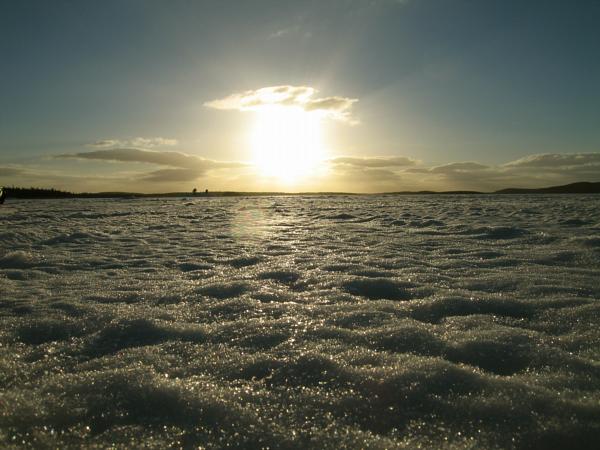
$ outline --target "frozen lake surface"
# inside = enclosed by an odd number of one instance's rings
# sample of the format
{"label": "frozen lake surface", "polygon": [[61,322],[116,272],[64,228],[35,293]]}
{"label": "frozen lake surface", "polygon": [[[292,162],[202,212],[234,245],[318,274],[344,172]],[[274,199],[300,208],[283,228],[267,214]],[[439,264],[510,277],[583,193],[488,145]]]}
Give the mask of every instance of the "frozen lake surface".
{"label": "frozen lake surface", "polygon": [[600,449],[600,196],[530,196],[324,196],[173,199],[10,201],[0,208],[0,446],[160,448],[202,446],[212,448],[470,448]]}

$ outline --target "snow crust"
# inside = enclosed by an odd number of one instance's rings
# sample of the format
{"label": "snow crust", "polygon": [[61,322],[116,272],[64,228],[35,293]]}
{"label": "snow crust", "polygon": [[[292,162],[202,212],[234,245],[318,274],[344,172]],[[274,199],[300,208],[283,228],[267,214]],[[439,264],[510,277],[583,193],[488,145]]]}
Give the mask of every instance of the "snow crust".
{"label": "snow crust", "polygon": [[304,196],[296,197],[10,201],[0,209],[0,447],[66,448],[70,447],[169,448],[439,448],[600,449],[600,197],[596,196]]}

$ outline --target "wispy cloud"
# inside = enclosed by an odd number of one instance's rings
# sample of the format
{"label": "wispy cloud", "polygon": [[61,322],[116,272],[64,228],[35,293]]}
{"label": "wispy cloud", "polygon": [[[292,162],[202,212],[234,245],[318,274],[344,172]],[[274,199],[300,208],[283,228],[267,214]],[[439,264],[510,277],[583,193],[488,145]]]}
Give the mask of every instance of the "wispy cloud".
{"label": "wispy cloud", "polygon": [[362,167],[403,167],[416,165],[418,161],[407,157],[399,156],[397,157],[339,157],[331,159],[329,163],[336,165],[344,165]]}
{"label": "wispy cloud", "polygon": [[208,171],[196,168],[174,168],[172,169],[162,169],[143,174],[138,177],[141,181],[147,181],[163,183],[164,182],[184,182],[196,180],[205,174]]}
{"label": "wispy cloud", "polygon": [[468,161],[470,162],[456,162],[433,167],[428,170],[432,173],[443,174],[454,174],[469,173],[485,171],[490,169],[490,166],[489,166],[475,162]]}
{"label": "wispy cloud", "polygon": [[148,138],[140,137],[128,139],[103,139],[87,144],[88,147],[104,149],[109,148],[137,147],[142,148],[152,148],[166,146],[174,146],[178,144],[178,140],[173,138],[155,137]]}
{"label": "wispy cloud", "polygon": [[287,37],[292,38],[296,38],[298,37],[307,39],[312,37],[312,32],[307,30],[303,30],[303,27],[300,25],[293,25],[288,27],[278,29],[270,34],[268,35],[268,39],[275,39]]}
{"label": "wispy cloud", "polygon": [[283,85],[281,86],[273,86],[231,94],[229,96],[204,103],[206,107],[222,110],[257,111],[265,108],[279,106],[296,107],[308,112],[316,112],[333,119],[355,124],[356,120],[351,117],[350,112],[353,104],[359,100],[353,98],[337,96],[323,97],[313,97],[318,91],[312,87]]}

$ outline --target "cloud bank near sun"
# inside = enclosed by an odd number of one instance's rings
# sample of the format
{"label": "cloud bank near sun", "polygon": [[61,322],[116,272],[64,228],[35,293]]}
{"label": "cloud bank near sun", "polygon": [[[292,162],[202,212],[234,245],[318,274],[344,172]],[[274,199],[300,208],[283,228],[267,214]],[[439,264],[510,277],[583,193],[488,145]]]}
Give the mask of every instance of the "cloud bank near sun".
{"label": "cloud bank near sun", "polygon": [[296,107],[308,112],[315,112],[332,119],[355,124],[357,120],[351,117],[351,108],[358,99],[338,96],[320,97],[315,97],[318,91],[312,87],[302,86],[281,85],[261,88],[232,94],[226,97],[205,102],[204,106],[215,109],[222,110],[258,111],[265,108],[280,107]]}
{"label": "cloud bank near sun", "polygon": [[[260,191],[258,190],[373,192],[382,192],[432,190],[468,190],[491,191],[508,187],[541,187],[578,181],[600,181],[600,153],[548,154],[531,155],[499,165],[489,165],[474,161],[451,162],[439,165],[429,165],[408,156],[338,156],[324,161],[324,173],[296,186],[282,186],[258,174],[252,165],[238,161],[219,161],[184,152],[137,148],[106,148],[97,150],[55,155],[52,161],[80,161],[84,168],[89,167],[91,175],[85,175],[78,170],[76,175],[65,170],[13,164],[0,166],[0,176],[3,184],[49,186],[76,191],[126,190],[147,192],[176,191],[187,191],[196,185],[216,190]],[[115,168],[109,172],[94,174],[94,161],[114,164]]]}

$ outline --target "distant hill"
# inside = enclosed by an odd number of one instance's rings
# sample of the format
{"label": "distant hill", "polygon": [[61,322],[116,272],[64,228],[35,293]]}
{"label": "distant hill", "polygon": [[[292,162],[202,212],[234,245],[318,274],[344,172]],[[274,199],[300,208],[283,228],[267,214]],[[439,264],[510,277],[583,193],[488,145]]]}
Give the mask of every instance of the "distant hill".
{"label": "distant hill", "polygon": [[399,195],[471,195],[486,194],[485,192],[475,191],[460,190],[454,191],[431,191],[425,190],[427,191],[402,191],[386,193],[384,194]]}
{"label": "distant hill", "polygon": [[534,189],[512,188],[499,190],[494,192],[496,194],[573,194],[596,193],[600,193],[600,182],[578,182],[565,185]]}

